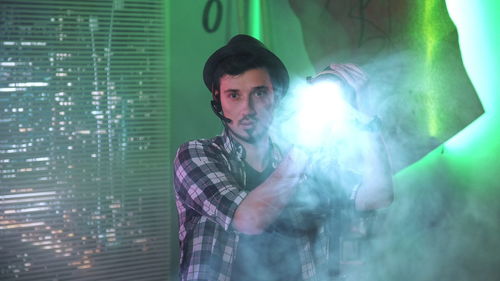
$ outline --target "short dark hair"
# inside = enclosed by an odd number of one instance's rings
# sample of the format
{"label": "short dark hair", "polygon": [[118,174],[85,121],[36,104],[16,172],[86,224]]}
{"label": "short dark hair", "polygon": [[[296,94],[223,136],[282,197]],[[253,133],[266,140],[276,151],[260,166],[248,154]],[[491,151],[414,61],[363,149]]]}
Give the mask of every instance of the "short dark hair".
{"label": "short dark hair", "polygon": [[208,58],[203,71],[203,77],[205,84],[209,90],[215,97],[215,92],[220,90],[220,78],[226,74],[231,75],[237,75],[251,69],[259,68],[263,68],[267,70],[271,79],[275,91],[282,95],[286,94],[289,84],[289,77],[288,72],[281,60],[264,46],[261,42],[250,36],[241,34],[233,37],[227,44],[216,51]]}

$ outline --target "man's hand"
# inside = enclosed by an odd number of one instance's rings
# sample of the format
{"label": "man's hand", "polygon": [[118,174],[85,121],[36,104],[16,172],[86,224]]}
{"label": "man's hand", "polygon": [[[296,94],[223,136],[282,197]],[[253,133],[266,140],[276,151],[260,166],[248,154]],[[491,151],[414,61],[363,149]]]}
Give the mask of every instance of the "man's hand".
{"label": "man's hand", "polygon": [[296,148],[291,148],[282,161],[268,179],[267,179],[248,194],[237,209],[233,219],[233,225],[236,230],[243,233],[253,235],[262,233],[277,217],[286,204],[287,204],[297,185],[303,178],[309,163],[309,158],[306,153]]}
{"label": "man's hand", "polygon": [[291,179],[300,180],[305,174],[310,164],[310,157],[302,150],[296,147],[292,147],[285,156],[273,174],[276,178],[287,179]]}
{"label": "man's hand", "polygon": [[311,78],[310,82],[315,83],[324,81],[341,82],[344,93],[344,98],[352,107],[357,108],[358,106],[359,94],[368,82],[367,76],[363,70],[354,64],[335,64],[333,63],[313,77]]}

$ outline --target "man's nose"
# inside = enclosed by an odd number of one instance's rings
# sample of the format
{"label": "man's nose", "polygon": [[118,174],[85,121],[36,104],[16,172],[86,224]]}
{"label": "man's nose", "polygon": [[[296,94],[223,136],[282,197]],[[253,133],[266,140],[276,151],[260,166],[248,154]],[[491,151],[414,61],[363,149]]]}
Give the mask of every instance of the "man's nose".
{"label": "man's nose", "polygon": [[242,107],[243,105],[242,111],[243,115],[251,115],[255,114],[254,105],[254,103],[251,97],[252,96],[247,96],[245,100],[244,99]]}

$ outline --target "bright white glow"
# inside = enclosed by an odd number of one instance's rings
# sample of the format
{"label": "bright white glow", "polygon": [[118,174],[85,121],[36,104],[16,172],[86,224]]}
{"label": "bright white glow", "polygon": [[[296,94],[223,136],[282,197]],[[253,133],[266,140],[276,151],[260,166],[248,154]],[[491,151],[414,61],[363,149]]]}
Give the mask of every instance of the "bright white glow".
{"label": "bright white glow", "polygon": [[32,158],[26,159],[26,162],[34,162],[49,161],[50,159],[50,157],[40,157],[36,158]]}
{"label": "bright white glow", "polygon": [[48,245],[52,244],[52,241],[48,240],[49,241],[42,241],[31,243],[36,246]]}
{"label": "bright white glow", "polygon": [[13,210],[5,210],[4,213],[5,214],[25,213],[33,212],[44,211],[49,210],[49,207],[36,207],[34,208],[28,208]]}
{"label": "bright white glow", "polygon": [[274,139],[285,147],[291,145],[308,154],[312,163],[321,167],[328,167],[339,166],[351,171],[357,171],[358,167],[359,153],[365,145],[364,140],[364,133],[360,130],[359,125],[364,123],[366,117],[351,106],[344,98],[342,87],[334,82],[325,81],[320,83],[294,85],[289,93],[281,103],[276,112],[272,131]]}
{"label": "bright white glow", "polygon": [[37,87],[48,86],[49,84],[45,82],[27,82],[25,83],[9,83],[9,87]]}
{"label": "bright white glow", "polygon": [[11,224],[3,226],[0,226],[0,229],[11,229],[18,228],[29,227],[42,226],[46,224],[43,222],[36,222],[32,223],[28,223],[12,224]]}
{"label": "bright white glow", "polygon": [[46,42],[21,42],[21,45],[24,46],[46,46]]}
{"label": "bright white glow", "polygon": [[308,147],[316,147],[320,146],[326,141],[330,141],[346,133],[351,125],[349,121],[353,119],[352,113],[353,109],[343,98],[342,90],[339,84],[331,82],[324,82],[306,86],[299,89],[295,105],[296,109],[295,119],[297,132],[299,132],[297,137],[300,145]]}
{"label": "bright white glow", "polygon": [[24,91],[27,89],[25,88],[0,88],[0,92],[11,92],[20,91]]}
{"label": "bright white glow", "polygon": [[2,200],[16,198],[32,197],[39,196],[55,195],[56,193],[55,191],[52,191],[48,192],[32,192],[28,193],[16,194],[4,195],[0,196],[1,201]]}

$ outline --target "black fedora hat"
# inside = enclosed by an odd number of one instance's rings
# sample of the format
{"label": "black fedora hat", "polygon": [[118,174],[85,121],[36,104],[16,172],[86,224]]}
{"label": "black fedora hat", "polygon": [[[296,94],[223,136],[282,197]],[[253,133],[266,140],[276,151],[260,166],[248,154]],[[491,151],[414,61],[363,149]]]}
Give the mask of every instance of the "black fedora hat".
{"label": "black fedora hat", "polygon": [[[206,86],[212,93],[218,88],[220,77],[225,74],[235,75],[240,74],[245,71],[253,68],[262,67],[266,68],[273,82],[273,86],[279,89],[283,93],[287,92],[289,81],[289,77],[286,68],[280,59],[273,53],[266,48],[264,44],[249,35],[239,34],[230,39],[228,43],[214,52],[208,59],[205,64],[203,72],[203,79]],[[242,72],[238,73],[232,73],[226,69],[224,69],[230,60],[241,60],[246,62],[247,66]]]}

